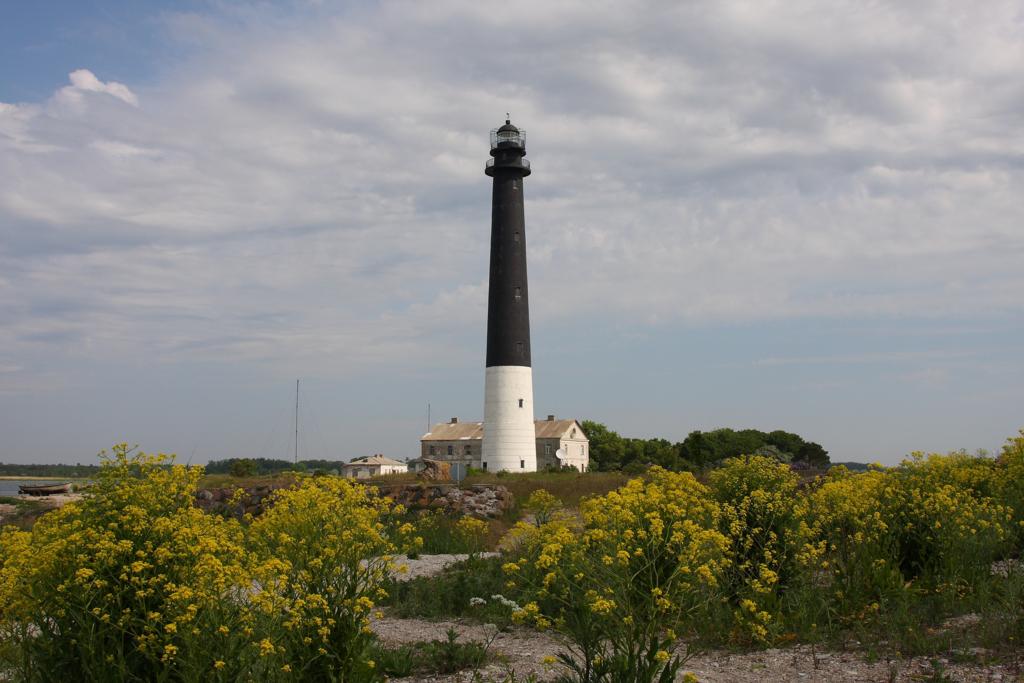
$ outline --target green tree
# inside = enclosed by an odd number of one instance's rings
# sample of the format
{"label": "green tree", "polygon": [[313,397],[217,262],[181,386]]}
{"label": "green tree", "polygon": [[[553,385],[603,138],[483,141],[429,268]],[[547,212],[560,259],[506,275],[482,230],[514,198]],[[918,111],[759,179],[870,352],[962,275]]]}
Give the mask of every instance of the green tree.
{"label": "green tree", "polygon": [[587,420],[584,420],[581,425],[589,440],[591,470],[608,471],[620,469],[625,458],[626,452],[626,444],[624,439],[617,433],[608,429],[604,424]]}
{"label": "green tree", "polygon": [[243,459],[237,459],[230,465],[230,472],[232,476],[239,477],[243,477],[252,476],[256,474],[258,470],[256,462],[250,459],[247,458]]}

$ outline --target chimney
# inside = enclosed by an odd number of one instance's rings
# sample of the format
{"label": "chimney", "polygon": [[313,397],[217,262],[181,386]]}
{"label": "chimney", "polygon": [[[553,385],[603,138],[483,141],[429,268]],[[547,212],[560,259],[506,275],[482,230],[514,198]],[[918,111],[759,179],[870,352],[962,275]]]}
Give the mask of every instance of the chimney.
{"label": "chimney", "polygon": [[555,415],[551,414],[550,413],[547,417],[547,421],[555,421]]}
{"label": "chimney", "polygon": [[450,424],[457,424],[458,422],[458,417],[452,417],[450,421]]}

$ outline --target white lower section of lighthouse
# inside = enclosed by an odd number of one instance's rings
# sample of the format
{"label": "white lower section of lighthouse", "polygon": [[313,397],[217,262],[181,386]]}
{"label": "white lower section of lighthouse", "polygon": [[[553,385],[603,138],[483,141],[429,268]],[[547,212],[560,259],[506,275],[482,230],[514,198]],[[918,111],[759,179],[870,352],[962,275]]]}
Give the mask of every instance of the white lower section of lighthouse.
{"label": "white lower section of lighthouse", "polygon": [[532,367],[524,366],[496,366],[486,368],[485,385],[484,428],[482,447],[482,464],[489,471],[536,472],[536,442],[533,407]]}

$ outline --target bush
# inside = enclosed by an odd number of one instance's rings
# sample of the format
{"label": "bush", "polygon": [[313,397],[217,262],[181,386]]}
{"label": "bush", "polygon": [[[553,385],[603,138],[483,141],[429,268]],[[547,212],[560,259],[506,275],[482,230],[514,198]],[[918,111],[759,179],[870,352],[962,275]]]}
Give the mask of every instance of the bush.
{"label": "bush", "polygon": [[563,508],[561,501],[544,489],[537,489],[531,493],[522,506],[523,512],[533,517],[534,524],[539,527],[553,520],[554,516]]}
{"label": "bush", "polygon": [[1020,430],[1019,436],[1008,439],[998,459],[998,463],[1002,471],[998,479],[998,494],[1001,501],[1013,510],[1012,531],[1012,537],[1014,541],[1014,552],[1019,556],[1024,554],[1024,430]]}
{"label": "bush", "polygon": [[[5,637],[18,645],[18,678],[26,680],[200,679],[215,672],[216,661],[230,669],[246,668],[257,675],[273,677],[259,657],[253,655],[240,631],[229,628],[241,622],[245,590],[259,569],[245,550],[243,529],[237,522],[201,513],[192,503],[199,469],[168,465],[170,458],[135,453],[122,444],[103,463],[90,497],[42,517],[30,532],[5,533],[0,539],[3,564],[0,573],[0,618]],[[229,633],[217,631],[226,624]]]}
{"label": "bush", "polygon": [[745,456],[726,460],[722,467],[708,475],[711,494],[721,507],[719,529],[729,540],[729,562],[724,572],[724,586],[733,606],[734,628],[732,638],[741,642],[771,642],[783,632],[783,600],[799,575],[800,553],[806,553],[811,539],[806,498],[797,494],[798,478],[789,467],[768,456]]}
{"label": "bush", "polygon": [[458,517],[438,511],[414,519],[413,524],[415,535],[422,540],[416,551],[428,554],[475,554],[485,550],[488,530],[487,523],[471,517]]}
{"label": "bush", "polygon": [[364,656],[369,639],[368,613],[379,593],[396,541],[406,539],[411,529],[391,521],[399,511],[356,484],[334,479],[305,480],[297,488],[276,493],[273,507],[247,530],[240,521],[204,513],[193,505],[201,469],[173,465],[169,456],[149,456],[120,445],[106,458],[89,496],[41,518],[29,533],[10,529],[0,536],[0,639],[10,645],[17,680],[271,681],[299,676],[304,680],[373,681],[382,676]]}
{"label": "bush", "polygon": [[681,630],[695,628],[706,606],[719,598],[719,579],[726,561],[727,539],[716,530],[719,511],[708,490],[689,473],[673,473],[652,467],[649,481],[633,480],[616,491],[582,504],[580,524],[559,518],[537,527],[521,523],[512,530],[513,561],[504,564],[512,587],[522,589],[529,600],[513,616],[543,629],[554,628],[568,638],[569,648],[557,657],[572,679],[587,683],[602,681],[672,681],[685,658],[675,653]]}
{"label": "bush", "polygon": [[371,493],[368,489],[343,478],[323,477],[306,479],[296,488],[275,491],[269,509],[251,525],[251,542],[259,557],[282,562],[281,572],[272,585],[273,593],[284,600],[285,627],[281,645],[292,660],[291,670],[303,680],[357,680],[376,677],[364,656],[372,637],[368,619],[376,601],[387,596],[382,586],[388,578],[392,554],[399,550],[394,537],[411,540],[412,528],[408,523],[390,531],[388,525],[400,510],[393,510],[389,501]]}

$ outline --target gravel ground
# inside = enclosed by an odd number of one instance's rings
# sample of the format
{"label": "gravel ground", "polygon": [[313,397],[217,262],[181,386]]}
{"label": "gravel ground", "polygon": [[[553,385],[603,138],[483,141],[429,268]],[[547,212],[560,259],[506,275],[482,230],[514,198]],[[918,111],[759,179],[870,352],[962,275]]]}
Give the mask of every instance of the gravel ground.
{"label": "gravel ground", "polygon": [[[961,683],[1024,683],[1024,652],[1018,664],[983,665],[954,663],[940,658],[946,679],[931,678],[935,673],[931,658],[919,658],[870,662],[861,654],[853,652],[824,652],[803,645],[790,648],[744,653],[713,652],[695,656],[685,665],[684,670],[695,674],[702,683],[757,683],[780,682],[820,683],[903,682],[939,680]],[[500,683],[507,680],[509,667],[513,668],[519,683],[532,673],[541,681],[552,681],[556,673],[543,664],[543,658],[560,650],[559,642],[551,635],[528,629],[514,628],[506,633],[496,633],[492,626],[458,620],[434,622],[422,620],[385,618],[375,622],[372,627],[384,643],[396,645],[424,640],[445,640],[447,628],[454,628],[460,635],[460,640],[486,642],[493,637],[490,649],[504,660],[504,664],[493,664],[479,670],[482,681]],[[396,683],[470,683],[474,672],[464,671],[456,674],[425,676],[395,679]]]}
{"label": "gravel ground", "polygon": [[[435,555],[422,555],[412,561],[404,555],[394,555],[394,564],[396,568],[403,565],[407,565],[407,571],[403,573],[396,570],[392,572],[393,578],[398,581],[406,581],[419,577],[436,575],[449,565],[465,560],[470,556],[463,554],[439,554]],[[497,553],[481,553],[480,557],[490,557],[497,556]]]}
{"label": "gravel ground", "polygon": [[[954,663],[939,657],[945,679],[936,678],[931,658],[870,661],[862,654],[854,652],[824,652],[805,645],[746,653],[713,652],[694,656],[683,669],[695,674],[702,683],[765,683],[786,682],[813,683],[912,682],[936,680],[964,683],[1024,683],[1024,651],[1015,663],[992,665]],[[552,681],[557,673],[543,664],[543,659],[562,648],[554,635],[516,627],[507,632],[497,634],[494,626],[459,620],[435,622],[417,619],[385,618],[373,622],[374,630],[385,644],[394,645],[419,641],[444,640],[448,629],[453,627],[464,641],[491,642],[490,651],[499,655],[504,663],[488,665],[478,672],[482,681],[501,683],[508,679],[509,670],[514,670],[517,683],[523,683],[528,675],[535,675],[538,681]],[[397,564],[408,563],[409,569],[404,578],[434,575],[452,563],[465,559],[465,555],[433,555],[411,560],[400,558]],[[469,683],[475,679],[472,670],[454,674],[395,679],[395,683]]]}

